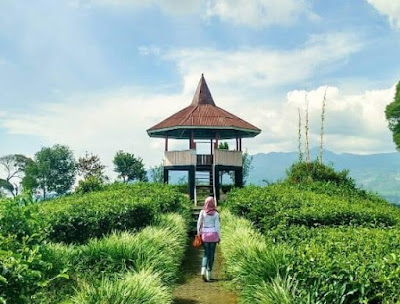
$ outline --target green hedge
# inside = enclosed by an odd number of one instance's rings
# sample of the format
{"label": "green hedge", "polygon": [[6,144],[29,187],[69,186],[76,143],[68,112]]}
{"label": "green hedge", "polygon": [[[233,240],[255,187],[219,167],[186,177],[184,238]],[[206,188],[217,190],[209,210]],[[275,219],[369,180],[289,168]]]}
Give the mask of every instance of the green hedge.
{"label": "green hedge", "polygon": [[295,250],[292,257],[293,265],[293,270],[299,283],[299,287],[313,295],[315,301],[330,303],[400,303],[400,229],[359,228],[351,227],[308,229],[301,227],[292,227],[290,230],[291,240],[286,243],[291,245]]}
{"label": "green hedge", "polygon": [[[275,296],[283,303],[400,303],[400,284],[398,278],[400,274],[400,233],[399,218],[400,210],[375,196],[363,193],[359,194],[337,191],[338,195],[333,194],[329,185],[328,193],[324,193],[325,186],[320,188],[318,184],[311,185],[291,186],[283,183],[264,187],[250,187],[236,190],[230,194],[226,203],[235,214],[241,215],[252,221],[264,234],[267,244],[274,243],[271,247],[282,246],[287,249],[288,270],[286,275],[280,274],[270,280],[262,280],[254,285],[254,289],[243,289],[243,295],[248,303],[272,303]],[[247,252],[242,251],[244,256],[254,256],[254,250],[250,248]]]}
{"label": "green hedge", "polygon": [[114,230],[130,230],[144,227],[148,225],[160,214],[168,212],[177,212],[187,217],[190,209],[190,203],[188,198],[167,185],[143,183],[132,184],[134,185],[117,184],[107,187],[103,190],[82,195],[77,194],[57,199],[42,203],[39,208],[39,215],[49,227],[49,239],[54,242],[77,243],[82,243],[93,237],[100,237]]}
{"label": "green hedge", "polygon": [[372,227],[389,227],[397,225],[399,221],[400,210],[384,201],[359,197],[334,196],[329,194],[317,193],[294,186],[283,184],[276,184],[265,187],[250,186],[240,189],[236,189],[229,193],[227,200],[225,204],[234,213],[245,217],[250,220],[259,228],[263,231],[268,231],[279,226],[304,225],[309,227],[324,226],[337,226],[348,225]]}

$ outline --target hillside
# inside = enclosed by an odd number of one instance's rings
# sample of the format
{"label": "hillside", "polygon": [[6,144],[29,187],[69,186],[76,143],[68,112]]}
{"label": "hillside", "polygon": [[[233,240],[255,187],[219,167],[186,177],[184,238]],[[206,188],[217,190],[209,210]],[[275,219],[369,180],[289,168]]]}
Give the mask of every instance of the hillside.
{"label": "hillside", "polygon": [[[336,170],[350,169],[349,175],[356,180],[357,184],[364,188],[378,193],[393,203],[400,204],[400,153],[387,153],[364,155],[350,154],[348,153],[338,154],[328,151],[324,151],[324,163],[333,165]],[[253,169],[250,173],[247,183],[259,185],[266,184],[262,181],[274,182],[285,177],[285,171],[291,164],[297,160],[298,156],[297,152],[273,152],[266,154],[262,153],[253,155]],[[318,149],[311,149],[312,159],[317,158]]]}

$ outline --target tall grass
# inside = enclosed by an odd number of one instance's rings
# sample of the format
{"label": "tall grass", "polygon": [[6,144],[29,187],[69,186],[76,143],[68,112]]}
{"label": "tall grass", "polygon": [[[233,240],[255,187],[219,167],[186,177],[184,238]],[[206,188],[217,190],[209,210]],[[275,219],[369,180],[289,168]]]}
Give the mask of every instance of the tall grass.
{"label": "tall grass", "polygon": [[[173,285],[177,278],[179,267],[183,258],[186,243],[187,225],[184,218],[177,214],[166,214],[159,216],[154,225],[145,228],[139,232],[114,232],[101,239],[92,239],[85,245],[75,245],[53,244],[47,245],[47,257],[54,261],[60,269],[65,268],[69,269],[68,273],[75,281],[75,287],[78,281],[95,282],[102,280],[102,283],[91,286],[83,284],[82,288],[91,294],[101,294],[116,284],[115,275],[122,275],[126,273],[136,273],[149,272],[157,274],[158,281],[167,286]],[[134,303],[158,303],[156,302],[130,302]],[[125,282],[117,287],[130,285]],[[102,303],[115,303],[113,302],[98,302]],[[94,302],[81,302],[85,303],[96,303]]]}
{"label": "tall grass", "polygon": [[162,284],[160,276],[150,270],[142,270],[139,272],[129,272],[121,279],[116,279],[104,278],[99,283],[94,285],[87,283],[83,283],[75,296],[73,297],[71,302],[75,304],[134,304],[167,304],[172,302],[172,295],[168,288]]}
{"label": "tall grass", "polygon": [[220,215],[223,221],[222,232],[221,250],[224,258],[224,265],[226,273],[239,288],[242,292],[242,301],[245,303],[269,303],[267,302],[255,302],[254,295],[256,291],[256,287],[263,283],[264,288],[269,288],[273,290],[274,283],[279,278],[286,275],[287,269],[289,262],[288,257],[290,252],[286,247],[266,242],[263,236],[253,228],[250,222],[244,219],[239,218],[226,211]]}

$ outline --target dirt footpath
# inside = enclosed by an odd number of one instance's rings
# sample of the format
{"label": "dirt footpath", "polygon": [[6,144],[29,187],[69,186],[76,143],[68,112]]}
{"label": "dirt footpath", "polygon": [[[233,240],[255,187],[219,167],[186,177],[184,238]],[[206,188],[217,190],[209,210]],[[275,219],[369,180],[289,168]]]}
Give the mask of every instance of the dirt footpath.
{"label": "dirt footpath", "polygon": [[218,244],[217,246],[216,259],[214,263],[213,276],[214,280],[211,282],[203,282],[200,275],[201,261],[203,250],[202,248],[194,248],[190,246],[187,251],[182,270],[183,276],[174,291],[174,304],[235,304],[238,302],[235,294],[222,287],[223,284],[226,283],[224,274],[221,268],[221,257]]}

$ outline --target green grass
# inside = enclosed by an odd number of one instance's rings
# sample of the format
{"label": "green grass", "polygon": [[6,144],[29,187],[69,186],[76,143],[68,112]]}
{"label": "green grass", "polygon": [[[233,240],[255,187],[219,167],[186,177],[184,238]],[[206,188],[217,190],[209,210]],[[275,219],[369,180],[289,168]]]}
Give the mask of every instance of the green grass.
{"label": "green grass", "polygon": [[71,299],[71,303],[76,304],[133,304],[165,304],[172,303],[172,296],[170,290],[164,285],[163,285],[159,276],[151,270],[142,270],[138,272],[128,272],[121,278],[116,278],[112,279],[108,278],[103,279],[97,283],[93,284],[86,282],[80,284],[77,294]]}

